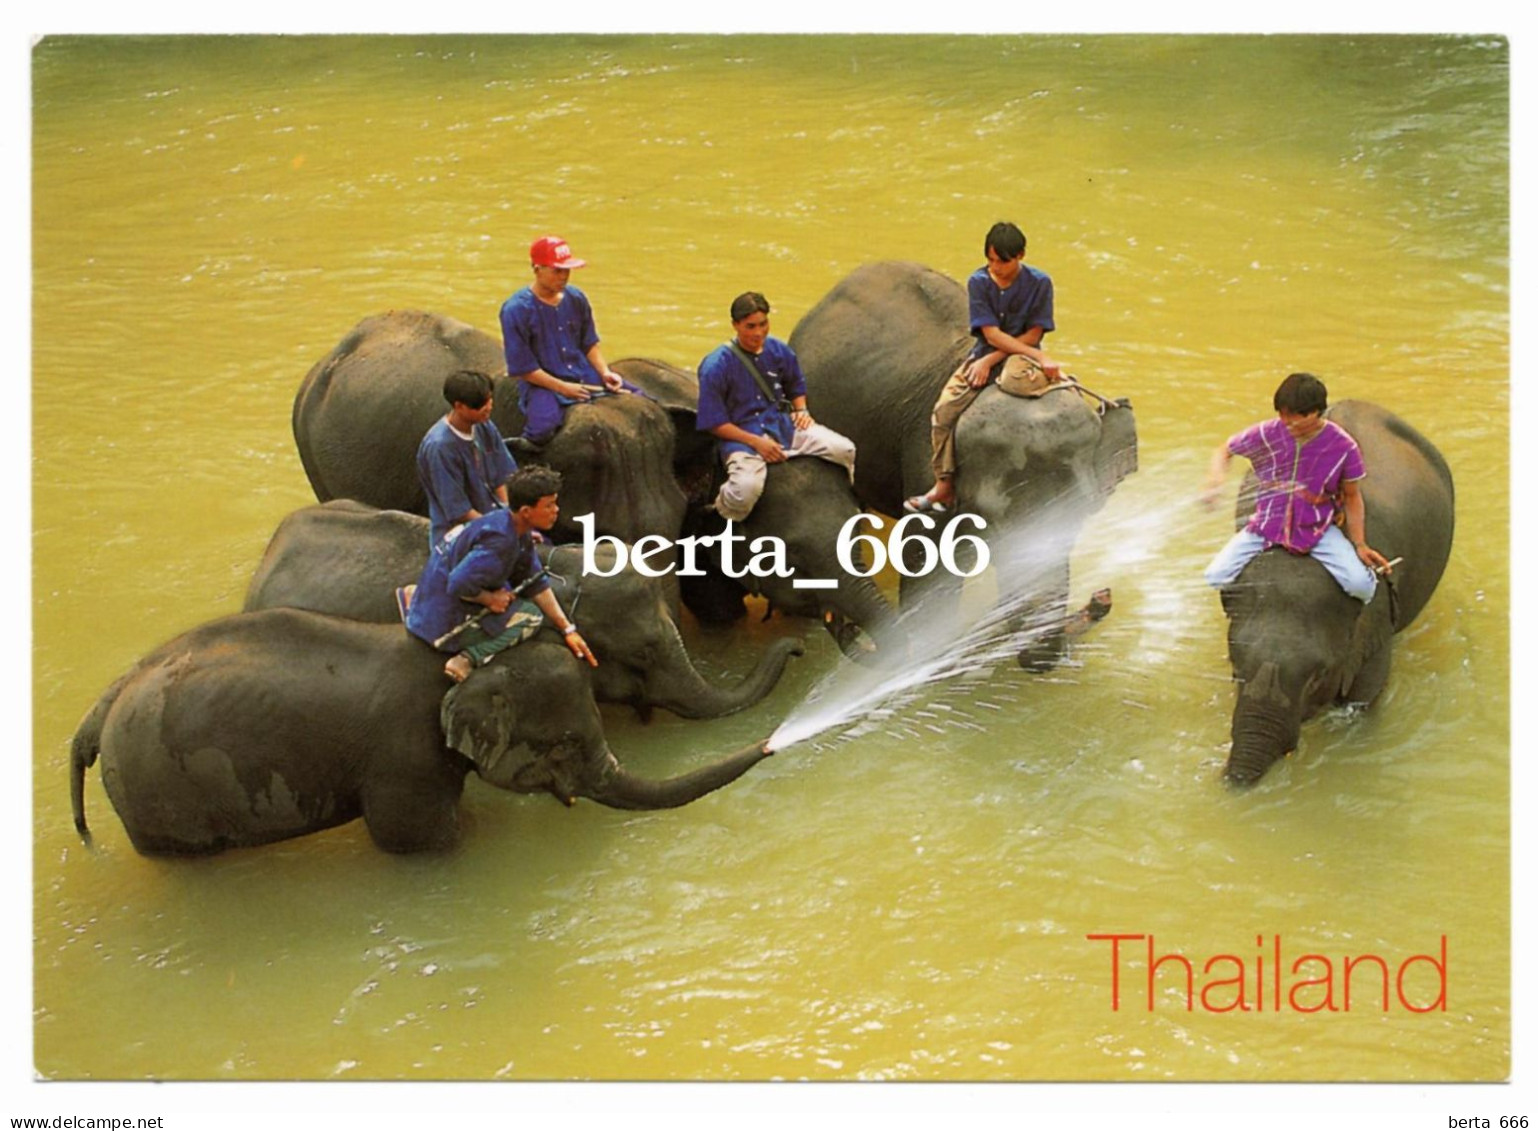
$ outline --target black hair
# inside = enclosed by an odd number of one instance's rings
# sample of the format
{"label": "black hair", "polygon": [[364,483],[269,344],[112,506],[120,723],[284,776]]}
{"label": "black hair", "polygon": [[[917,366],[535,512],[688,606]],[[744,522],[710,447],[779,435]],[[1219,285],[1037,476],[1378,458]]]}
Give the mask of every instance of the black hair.
{"label": "black hair", "polygon": [[1022,257],[1026,251],[1027,243],[1026,237],[1014,223],[1002,221],[993,225],[986,236],[984,249],[985,257],[990,249],[1001,259],[1010,260]]}
{"label": "black hair", "polygon": [[770,306],[768,301],[761,293],[748,291],[740,295],[731,303],[730,316],[733,323],[739,322],[757,313],[770,314]]}
{"label": "black hair", "polygon": [[449,375],[445,380],[443,387],[443,396],[451,407],[457,403],[462,404],[473,410],[481,409],[492,396],[493,383],[490,377],[483,373],[471,370],[459,370]]}
{"label": "black hair", "polygon": [[524,506],[535,506],[544,497],[559,494],[562,482],[560,473],[544,465],[530,464],[521,467],[506,480],[509,510],[515,512]]}
{"label": "black hair", "polygon": [[1286,410],[1304,416],[1314,413],[1321,413],[1328,407],[1327,390],[1323,382],[1313,375],[1305,372],[1298,372],[1288,375],[1278,387],[1273,398],[1273,408],[1278,411]]}

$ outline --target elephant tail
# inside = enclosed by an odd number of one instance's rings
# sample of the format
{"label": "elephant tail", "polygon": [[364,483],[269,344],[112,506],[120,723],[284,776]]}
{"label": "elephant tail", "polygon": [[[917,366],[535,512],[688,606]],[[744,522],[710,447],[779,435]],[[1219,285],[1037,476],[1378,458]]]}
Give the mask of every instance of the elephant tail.
{"label": "elephant tail", "polygon": [[82,721],[72,739],[70,762],[70,787],[72,810],[75,827],[85,844],[90,845],[93,841],[86,821],[84,806],[84,780],[86,771],[97,762],[100,752],[102,731],[109,712],[128,677],[124,676],[106,691]]}

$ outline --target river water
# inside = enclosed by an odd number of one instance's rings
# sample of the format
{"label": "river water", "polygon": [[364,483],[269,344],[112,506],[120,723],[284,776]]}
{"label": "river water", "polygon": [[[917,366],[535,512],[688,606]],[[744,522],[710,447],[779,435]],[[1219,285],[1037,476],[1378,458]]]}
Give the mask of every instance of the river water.
{"label": "river water", "polygon": [[[1496,1080],[1510,1068],[1508,47],[1502,39],[1409,37],[52,38],[34,49],[33,1032],[35,1071],[54,1079]],[[917,259],[964,279],[995,219],[1015,218],[1057,288],[1056,353],[1091,387],[1135,402],[1143,465],[1088,527],[1075,558],[1075,595],[1111,585],[1117,607],[1052,675],[995,664],[794,745],[729,788],[677,812],[628,814],[467,786],[463,846],[447,856],[397,859],[374,850],[361,825],[204,861],[159,861],[134,854],[92,771],[86,794],[98,849],[82,848],[68,816],[67,739],[100,692],[141,654],[192,625],[235,610],[272,528],[310,498],[289,431],[290,402],[305,371],[363,317],[396,307],[438,310],[494,333],[500,301],[527,278],[527,242],[555,230],[579,253],[609,359],[644,354],[690,366],[727,335],[726,305],[745,288],[767,293],[780,336],[845,273],[870,259]],[[1220,607],[1199,572],[1226,534],[1223,516],[1193,506],[1211,448],[1268,411],[1275,382],[1295,368],[1395,409],[1440,445],[1458,481],[1458,538],[1439,593],[1398,644],[1388,692],[1365,717],[1330,714],[1306,726],[1299,753],[1243,794],[1220,783],[1232,700]],[[1153,935],[1159,954],[1271,963],[1273,954],[1380,955],[1394,966],[1447,944],[1447,1007],[1422,1014],[1360,994],[1350,1012],[1188,1010],[1168,964],[1150,1005],[1143,942],[1124,950],[1117,1009],[1109,945],[1090,934]],[[778,619],[687,636],[710,673],[743,671],[768,639],[804,635],[808,648],[770,699],[743,715],[706,723],[604,710],[610,741],[629,766],[658,775],[770,733],[839,662],[816,625]],[[1406,975],[1411,1002],[1436,997],[1424,961]]]}

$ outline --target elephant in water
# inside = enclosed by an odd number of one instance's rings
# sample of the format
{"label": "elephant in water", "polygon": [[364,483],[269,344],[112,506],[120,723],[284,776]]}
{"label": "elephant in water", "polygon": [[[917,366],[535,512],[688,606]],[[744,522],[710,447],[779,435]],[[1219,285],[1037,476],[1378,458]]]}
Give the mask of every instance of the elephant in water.
{"label": "elephant in water", "polygon": [[[426,431],[449,410],[441,392],[446,376],[463,368],[483,373],[494,380],[492,420],[506,440],[520,435],[524,421],[517,405],[517,381],[506,376],[501,346],[494,338],[462,322],[431,313],[394,311],[365,319],[308,372],[295,397],[292,421],[297,448],[307,476],[320,502],[349,498],[377,507],[427,514],[426,497],[417,476],[415,454]],[[590,402],[572,407],[562,428],[537,458],[562,474],[561,517],[552,533],[558,542],[580,538],[574,517],[592,512],[596,530],[631,542],[648,533],[676,537],[685,505],[671,472],[673,428],[665,410],[646,398],[628,395],[597,395]]]}
{"label": "elephant in water", "polygon": [[[1454,493],[1451,472],[1438,450],[1409,424],[1377,405],[1348,399],[1325,413],[1359,443],[1367,473],[1361,484],[1368,542],[1388,559],[1403,558],[1365,606],[1348,596],[1317,560],[1274,548],[1257,555],[1221,596],[1229,620],[1228,650],[1238,689],[1224,778],[1236,784],[1254,784],[1278,760],[1297,748],[1301,724],[1331,704],[1370,704],[1384,688],[1389,674],[1393,636],[1413,622],[1435,591],[1450,555],[1454,524]],[[1253,512],[1249,492],[1241,490],[1236,524],[1241,528]]]}
{"label": "elephant in water", "polygon": [[100,758],[103,784],[137,851],[150,855],[208,854],[296,837],[363,818],[376,845],[392,853],[447,848],[459,837],[458,801],[470,770],[494,785],[518,792],[548,791],[569,806],[580,796],[623,810],[679,807],[734,780],[769,753],[764,745],[751,746],[703,768],[657,783],[626,773],[608,748],[583,665],[559,642],[535,638],[509,650],[446,694],[440,654],[394,625],[367,624],[290,608],[234,615],[196,628],[153,651],[108,689],[79,727],[71,747],[71,796],[76,828],[89,840],[84,810],[84,771]]}
{"label": "elephant in water", "polygon": [[[1127,401],[1090,403],[1069,385],[1037,396],[1012,396],[995,385],[985,389],[957,424],[956,512],[981,516],[1003,603],[1020,608],[1016,623],[1035,628],[1037,639],[1019,655],[1022,665],[1048,667],[1063,655],[1067,637],[1110,608],[1106,592],[1075,616],[1068,616],[1069,555],[1085,520],[1101,507],[1119,480],[1136,468],[1136,425]],[[800,359],[818,421],[852,438],[858,447],[855,491],[865,506],[892,516],[902,515],[903,500],[926,490],[933,482],[930,413],[939,391],[971,349],[965,290],[951,278],[913,262],[881,262],[860,267],[833,288],[797,325],[789,340]],[[959,590],[959,580],[938,568],[926,577],[902,580],[904,602],[928,589]]]}
{"label": "elephant in water", "polygon": [[[612,576],[584,575],[581,546],[541,546],[540,553],[561,606],[581,622],[584,636],[601,663],[592,673],[594,695],[601,701],[632,704],[644,717],[659,706],[685,718],[713,718],[749,707],[772,692],[790,657],[804,651],[798,641],[778,640],[765,650],[756,668],[730,691],[712,687],[696,669],[673,621],[671,578],[648,578],[630,567]],[[348,499],[300,509],[280,522],[249,585],[244,611],[290,606],[365,621],[400,625],[394,590],[417,579],[427,558],[428,524],[425,518],[395,510],[378,510]],[[613,566],[614,550],[602,544],[594,552],[594,564],[605,572]]]}

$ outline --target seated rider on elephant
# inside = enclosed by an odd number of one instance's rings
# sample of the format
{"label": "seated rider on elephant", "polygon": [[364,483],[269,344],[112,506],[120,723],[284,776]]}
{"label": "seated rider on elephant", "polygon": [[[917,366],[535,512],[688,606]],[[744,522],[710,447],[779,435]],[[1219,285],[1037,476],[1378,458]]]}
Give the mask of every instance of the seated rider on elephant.
{"label": "seated rider on elephant", "polygon": [[500,318],[508,374],[520,380],[519,406],[525,417],[524,432],[513,442],[521,451],[544,446],[561,427],[567,407],[605,393],[640,393],[639,389],[612,370],[602,356],[591,306],[583,292],[568,283],[571,270],[585,266],[587,261],[573,257],[566,242],[558,236],[545,236],[534,241],[529,252],[535,281],[509,297],[501,307]]}
{"label": "seated rider on elephant", "polygon": [[854,481],[855,444],[846,437],[814,421],[807,408],[805,381],[795,354],[785,341],[769,336],[769,303],[761,293],[748,292],[736,297],[729,310],[735,337],[713,351],[700,362],[697,429],[716,435],[727,475],[713,506],[727,520],[741,521],[749,515],[764,490],[768,463],[781,463],[793,456],[815,456],[844,467]]}
{"label": "seated rider on elephant", "polygon": [[[406,619],[407,630],[442,651],[453,653],[443,671],[456,682],[462,682],[476,666],[486,664],[498,653],[532,636],[546,619],[561,632],[572,654],[596,668],[597,660],[571,620],[563,612],[537,558],[532,532],[549,529],[558,518],[559,474],[540,465],[521,469],[507,481],[508,509],[497,509],[475,519],[433,547],[419,580]],[[469,613],[467,605],[481,606],[480,612]]]}
{"label": "seated rider on elephant", "polygon": [[959,418],[1003,368],[1003,363],[1015,356],[1023,357],[1049,381],[1060,379],[1061,367],[1038,348],[1046,333],[1055,329],[1053,314],[1053,285],[1048,275],[1023,263],[1027,239],[1014,223],[998,222],[985,236],[986,265],[977,269],[967,280],[970,331],[977,341],[968,356],[945,383],[933,409],[931,421],[932,464],[936,480],[929,492],[906,499],[903,508],[910,513],[945,514],[955,503],[955,431]]}
{"label": "seated rider on elephant", "polygon": [[[1366,604],[1372,600],[1378,582],[1374,570],[1389,573],[1389,563],[1365,541],[1365,507],[1359,486],[1366,473],[1358,444],[1341,426],[1322,418],[1328,403],[1326,385],[1309,373],[1292,373],[1279,385],[1272,400],[1278,418],[1260,422],[1230,437],[1214,453],[1203,497],[1209,507],[1216,500],[1233,454],[1250,459],[1258,484],[1256,507],[1250,520],[1211,561],[1204,574],[1209,585],[1220,588],[1235,581],[1248,563],[1265,549],[1279,545],[1296,555],[1308,555],[1320,562],[1348,595]],[[1345,533],[1337,526],[1338,512],[1343,514]]]}
{"label": "seated rider on elephant", "polygon": [[446,377],[442,393],[451,410],[424,435],[416,454],[418,474],[427,498],[430,523],[429,546],[436,545],[450,529],[507,505],[506,479],[519,469],[496,426],[491,420],[493,383],[487,375],[470,370],[459,370]]}

